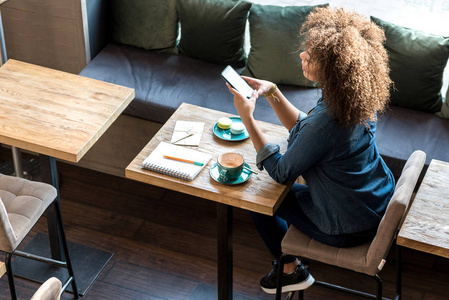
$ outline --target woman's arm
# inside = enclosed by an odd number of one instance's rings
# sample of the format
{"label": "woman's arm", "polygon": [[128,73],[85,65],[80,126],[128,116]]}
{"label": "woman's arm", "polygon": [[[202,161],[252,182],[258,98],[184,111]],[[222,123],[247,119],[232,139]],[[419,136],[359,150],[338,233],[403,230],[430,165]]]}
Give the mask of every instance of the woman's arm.
{"label": "woman's arm", "polygon": [[258,98],[258,94],[256,90],[253,93],[252,98],[248,99],[234,89],[226,82],[227,87],[234,96],[234,104],[249,134],[251,140],[256,150],[259,151],[268,141],[261,131],[257,125],[253,116],[253,111],[254,113],[256,99]]}

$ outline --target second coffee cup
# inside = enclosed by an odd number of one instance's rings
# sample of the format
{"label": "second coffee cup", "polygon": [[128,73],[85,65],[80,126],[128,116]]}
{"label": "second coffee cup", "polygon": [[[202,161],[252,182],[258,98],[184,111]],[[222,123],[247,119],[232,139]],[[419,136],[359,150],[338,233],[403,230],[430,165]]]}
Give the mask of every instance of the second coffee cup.
{"label": "second coffee cup", "polygon": [[227,152],[229,153],[224,153],[219,156],[217,160],[217,164],[219,173],[219,180],[223,182],[233,181],[239,178],[243,170],[244,164],[244,159],[242,155],[237,153],[231,152]]}

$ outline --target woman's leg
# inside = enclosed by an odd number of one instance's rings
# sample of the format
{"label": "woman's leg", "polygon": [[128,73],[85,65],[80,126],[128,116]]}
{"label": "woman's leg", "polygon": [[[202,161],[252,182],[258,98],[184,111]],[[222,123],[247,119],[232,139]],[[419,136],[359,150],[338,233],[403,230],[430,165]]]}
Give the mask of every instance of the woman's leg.
{"label": "woman's leg", "polygon": [[292,187],[273,217],[256,213],[251,213],[255,225],[266,245],[275,258],[278,259],[282,253],[281,246],[281,242],[288,229],[288,224],[291,224],[310,237],[327,244],[336,246],[340,244],[344,241],[344,236],[331,236],[321,232],[303,212],[299,204],[301,200],[297,198],[297,193],[302,192],[307,192],[308,188],[307,186],[298,184],[295,183]]}
{"label": "woman's leg", "polygon": [[[274,216],[270,216],[257,213],[251,212],[252,219],[258,231],[266,245],[275,258],[278,259],[282,255],[281,246],[281,242],[288,229],[288,225],[287,221],[290,222],[290,220],[285,219],[278,215],[279,211],[289,210],[293,206],[297,205],[296,193],[303,190],[307,190],[309,187],[302,185],[298,184],[294,184],[289,192],[286,196],[281,205],[278,209]],[[293,258],[286,261],[286,262],[293,261]]]}

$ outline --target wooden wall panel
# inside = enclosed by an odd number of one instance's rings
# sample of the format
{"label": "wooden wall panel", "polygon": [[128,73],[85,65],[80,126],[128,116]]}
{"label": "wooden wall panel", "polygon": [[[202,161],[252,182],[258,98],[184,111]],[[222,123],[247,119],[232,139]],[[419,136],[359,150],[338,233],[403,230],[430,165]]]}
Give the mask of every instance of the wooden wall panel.
{"label": "wooden wall panel", "polygon": [[5,7],[12,8],[20,10],[33,12],[38,14],[57,17],[59,18],[74,19],[75,15],[74,14],[76,7],[76,0],[14,0],[10,0],[5,5]]}
{"label": "wooden wall panel", "polygon": [[83,26],[83,15],[82,6],[86,2],[82,0],[13,0],[4,4],[1,8],[7,53],[8,57],[14,59],[76,74],[80,72],[87,62],[85,47],[86,43],[84,33],[86,26]]}

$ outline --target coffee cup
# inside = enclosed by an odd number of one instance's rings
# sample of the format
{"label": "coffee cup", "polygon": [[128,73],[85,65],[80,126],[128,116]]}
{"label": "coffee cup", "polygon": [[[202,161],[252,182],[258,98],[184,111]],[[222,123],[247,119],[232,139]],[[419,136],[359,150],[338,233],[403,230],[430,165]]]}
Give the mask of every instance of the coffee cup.
{"label": "coffee cup", "polygon": [[239,178],[242,173],[244,166],[244,159],[242,155],[237,153],[231,152],[227,152],[229,153],[224,153],[219,156],[217,160],[217,164],[219,175],[218,180],[224,182],[233,181]]}

